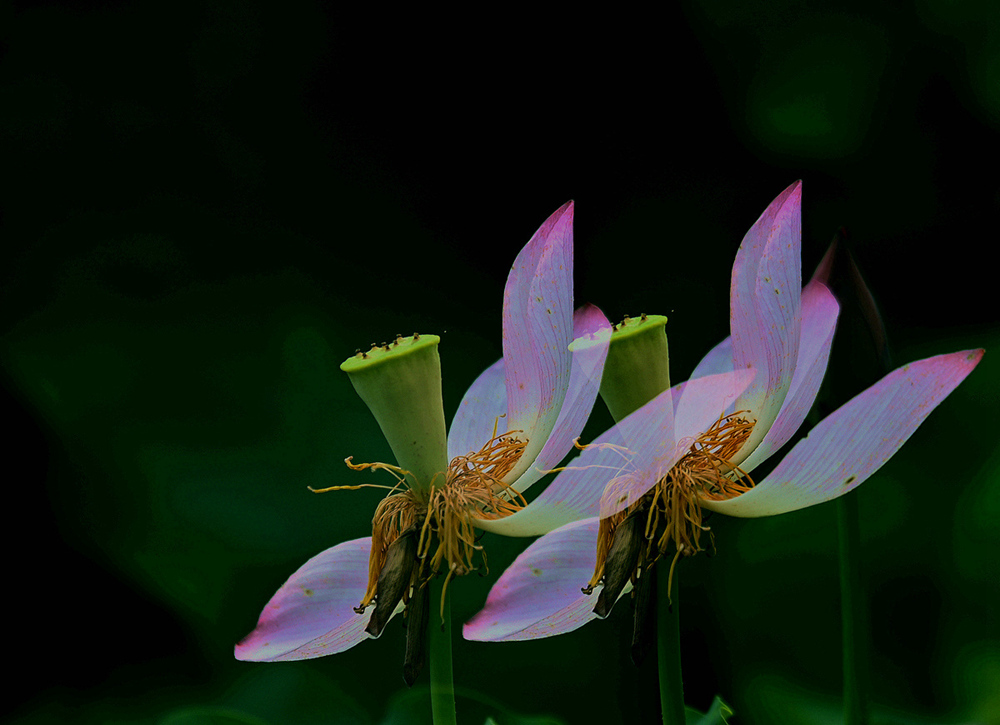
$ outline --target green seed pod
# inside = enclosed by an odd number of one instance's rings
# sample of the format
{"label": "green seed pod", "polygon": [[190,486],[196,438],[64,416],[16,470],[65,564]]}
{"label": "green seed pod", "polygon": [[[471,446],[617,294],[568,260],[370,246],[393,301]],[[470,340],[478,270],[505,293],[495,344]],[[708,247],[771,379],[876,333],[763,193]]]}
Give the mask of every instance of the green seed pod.
{"label": "green seed pod", "polygon": [[418,495],[428,491],[435,477],[442,478],[448,466],[446,432],[443,408],[440,359],[437,348],[440,338],[434,335],[415,335],[408,337],[397,337],[394,342],[373,347],[370,351],[358,353],[341,363],[341,369],[348,374],[355,389],[374,415],[394,454],[399,467],[408,472],[407,484]]}
{"label": "green seed pod", "polygon": [[618,422],[670,387],[668,347],[665,329],[667,317],[659,315],[643,315],[638,318],[627,318],[614,328],[601,382],[600,393],[613,417]]}

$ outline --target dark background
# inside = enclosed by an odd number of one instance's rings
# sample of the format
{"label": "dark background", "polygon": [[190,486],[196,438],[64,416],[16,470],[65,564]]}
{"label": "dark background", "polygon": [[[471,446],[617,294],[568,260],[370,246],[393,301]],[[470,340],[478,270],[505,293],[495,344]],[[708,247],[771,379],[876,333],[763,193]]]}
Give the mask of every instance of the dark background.
{"label": "dark background", "polygon": [[[896,363],[971,347],[987,347],[986,359],[887,466],[860,490],[872,632],[872,694],[883,722],[999,722],[1000,458],[997,454],[995,251],[1000,192],[995,171],[1000,117],[1000,21],[984,5],[925,0],[914,4],[686,2],[669,11],[521,12],[505,7],[359,11],[313,2],[0,3],[0,255],[0,351],[7,422],[4,533],[6,652],[14,670],[2,711],[13,722],[216,723],[404,723],[426,717],[426,692],[402,685],[402,627],[339,655],[303,663],[253,664],[233,661],[232,645],[250,630],[271,593],[308,557],[342,540],[367,535],[377,491],[310,494],[305,487],[353,482],[342,460],[391,460],[377,426],[336,366],[357,348],[415,330],[440,334],[447,417],[476,375],[499,356],[503,281],[518,250],[547,216],[569,198],[576,199],[576,300],[597,303],[612,319],[641,312],[668,314],[673,378],[683,380],[704,352],[728,333],[729,270],[741,237],[772,199],[794,180],[803,179],[803,260],[807,277],[836,231],[844,227],[886,320]],[[771,519],[712,521],[719,554],[686,561],[680,573],[687,703],[703,709],[720,693],[747,723],[837,722],[841,681],[835,507],[829,504]],[[514,644],[454,643],[461,721],[517,722],[656,721],[655,670],[627,662],[628,608],[620,606],[610,620],[559,638]],[[839,403],[873,380],[872,353],[844,316],[824,400]],[[456,620],[477,612],[493,580],[527,542],[485,537],[492,573],[453,585]],[[600,403],[591,435],[609,423]]]}

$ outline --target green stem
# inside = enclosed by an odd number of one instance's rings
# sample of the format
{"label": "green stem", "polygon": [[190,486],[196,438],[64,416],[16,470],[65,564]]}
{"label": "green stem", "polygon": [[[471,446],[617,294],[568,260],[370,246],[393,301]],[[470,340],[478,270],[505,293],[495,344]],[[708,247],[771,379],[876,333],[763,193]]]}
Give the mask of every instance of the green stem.
{"label": "green stem", "polygon": [[860,565],[860,529],[857,491],[851,491],[837,499],[843,652],[844,704],[844,725],[869,725],[869,694],[867,606]]}
{"label": "green stem", "polygon": [[661,560],[660,566],[656,567],[658,623],[657,628],[657,653],[661,707],[663,721],[664,725],[685,725],[685,712],[681,666],[678,591],[677,578],[673,577],[672,587],[665,560]]}
{"label": "green stem", "polygon": [[450,600],[444,596],[443,588],[445,580],[445,576],[438,576],[428,583],[430,590],[428,634],[430,674],[430,689],[433,725],[455,725],[457,716],[455,704],[451,636]]}

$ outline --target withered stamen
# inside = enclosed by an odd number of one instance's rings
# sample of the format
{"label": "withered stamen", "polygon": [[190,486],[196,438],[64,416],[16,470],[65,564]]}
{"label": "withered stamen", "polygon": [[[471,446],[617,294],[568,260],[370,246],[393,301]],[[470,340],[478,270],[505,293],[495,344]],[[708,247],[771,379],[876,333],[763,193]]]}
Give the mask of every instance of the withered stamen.
{"label": "withered stamen", "polygon": [[[445,472],[430,483],[430,490],[418,498],[412,490],[404,488],[408,472],[396,466],[379,462],[355,464],[349,458],[344,461],[353,470],[387,470],[398,480],[393,492],[379,503],[372,521],[372,544],[369,562],[369,584],[363,599],[356,609],[359,613],[376,601],[376,613],[381,611],[379,602],[385,595],[396,600],[383,606],[396,606],[400,563],[391,560],[390,552],[400,550],[394,544],[411,529],[414,540],[413,558],[420,564],[414,567],[402,597],[403,602],[409,601],[409,587],[422,587],[430,577],[446,569],[443,593],[452,577],[467,574],[477,568],[474,560],[478,552],[486,566],[486,557],[476,539],[475,524],[477,520],[503,518],[523,508],[527,501],[503,480],[514,468],[528,444],[515,435],[523,431],[509,431],[492,438],[478,451],[453,458]],[[397,574],[391,585],[386,573],[387,566]],[[335,486],[323,491],[355,487]]]}
{"label": "withered stamen", "polygon": [[[712,532],[703,523],[701,499],[724,500],[737,496],[753,487],[754,483],[747,474],[731,462],[750,436],[754,423],[741,416],[749,411],[739,411],[720,417],[708,430],[697,438],[688,451],[646,494],[623,510],[600,520],[597,547],[597,560],[594,574],[584,591],[588,593],[600,583],[609,584],[611,552],[618,528],[636,515],[645,515],[644,538],[647,543],[645,551],[636,558],[632,577],[636,577],[640,558],[649,566],[667,552],[672,542],[676,551],[668,575],[671,581],[676,563],[681,555],[690,556],[702,550],[700,538],[702,532]],[[626,474],[609,482],[606,496],[613,495],[617,484],[619,489],[628,482]]]}

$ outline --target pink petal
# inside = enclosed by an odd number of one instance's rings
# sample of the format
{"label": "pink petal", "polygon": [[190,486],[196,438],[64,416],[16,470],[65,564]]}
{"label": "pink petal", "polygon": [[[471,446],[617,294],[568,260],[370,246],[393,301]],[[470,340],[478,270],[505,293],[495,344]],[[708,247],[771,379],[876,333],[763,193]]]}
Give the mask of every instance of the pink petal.
{"label": "pink petal", "polygon": [[708,429],[727,409],[755,377],[755,370],[737,370],[732,372],[699,378],[682,383],[672,389],[673,399],[676,403],[673,424],[674,429],[672,438],[663,440],[654,450],[652,462],[644,463],[642,474],[624,478],[608,488],[602,498],[600,506],[600,517],[605,518],[624,510],[636,502],[672,468],[689,449],[696,437]]}
{"label": "pink petal", "polygon": [[755,378],[757,371],[741,369],[690,380],[674,387],[675,413],[675,432],[678,442],[684,445],[685,452],[693,441],[691,440],[707,430],[740,395]]}
{"label": "pink petal", "polygon": [[523,491],[546,474],[560,462],[573,447],[573,443],[581,434],[594,405],[597,397],[612,330],[610,324],[602,312],[594,305],[586,305],[576,312],[574,318],[574,339],[569,385],[555,424],[536,460],[512,485],[518,491]]}
{"label": "pink petal", "polygon": [[574,324],[573,339],[584,337],[593,338],[611,330],[611,325],[602,311],[593,304],[586,303],[575,310],[573,320]]}
{"label": "pink petal", "polygon": [[924,359],[899,368],[854,398],[822,421],[788,453],[771,474],[750,491],[736,498],[725,501],[704,501],[703,506],[729,515],[747,517],[773,515],[806,507],[840,496],[860,484],[881,467],[904,443],[933,409],[971,372],[983,355],[983,350],[971,350]]}
{"label": "pink petal", "polygon": [[491,589],[484,608],[463,626],[465,639],[481,641],[508,641],[546,637],[571,631],[596,618],[593,612],[599,588],[589,596],[580,592],[593,575],[596,559],[598,520],[594,518],[569,524],[540,538],[521,553]]}
{"label": "pink petal", "polygon": [[776,451],[790,439],[801,425],[813,404],[826,370],[840,305],[822,282],[813,281],[802,292],[802,325],[798,357],[789,389],[779,413],[762,441],[740,465],[744,471],[749,472]]}
{"label": "pink petal", "polygon": [[775,199],[744,237],[733,268],[731,291],[731,323],[735,369],[755,367],[760,375],[736,402],[736,409],[749,409],[758,422],[744,451],[750,451],[762,440],[779,411],[791,382],[799,344],[801,277],[800,241],[801,233],[801,182],[796,182]]}
{"label": "pink petal", "polygon": [[342,543],[324,551],[308,561],[288,579],[263,609],[255,629],[235,647],[235,657],[240,660],[259,661],[282,661],[312,658],[341,652],[368,638],[364,631],[372,610],[360,615],[353,611],[365,594],[368,581],[368,563],[371,539],[367,537]]}
{"label": "pink petal", "polygon": [[692,372],[689,379],[692,379],[725,372],[733,371],[733,358],[732,337],[727,337],[705,355]]}
{"label": "pink petal", "polygon": [[[536,499],[519,512],[501,519],[477,521],[477,527],[506,536],[533,536],[546,533],[574,521],[598,515],[602,496],[609,481],[626,472],[636,476],[645,476],[657,451],[672,449],[673,431],[673,390],[668,390],[603,433],[567,465]],[[644,490],[656,483],[652,478]]]}
{"label": "pink petal", "polygon": [[494,429],[499,435],[507,431],[506,415],[507,405],[504,369],[504,360],[500,359],[484,371],[469,388],[458,407],[448,433],[448,455],[449,459],[477,451],[494,436]]}
{"label": "pink petal", "polygon": [[[753,371],[742,370],[685,382],[664,392],[600,436],[569,464],[543,492],[523,510],[503,519],[476,522],[482,529],[509,536],[530,536],[548,532],[570,522],[598,515],[606,517],[626,508],[644,495],[688,449],[693,437],[707,429],[743,390],[754,376]],[[683,442],[675,445],[675,427]],[[614,487],[609,490],[608,483],[617,478]]]}
{"label": "pink petal", "polygon": [[568,202],[551,216],[539,229],[515,260],[505,288],[503,312],[503,343],[508,409],[507,430],[523,430],[529,442],[518,475],[535,459],[556,420],[569,383],[571,355],[568,349],[573,333],[573,203]]}

